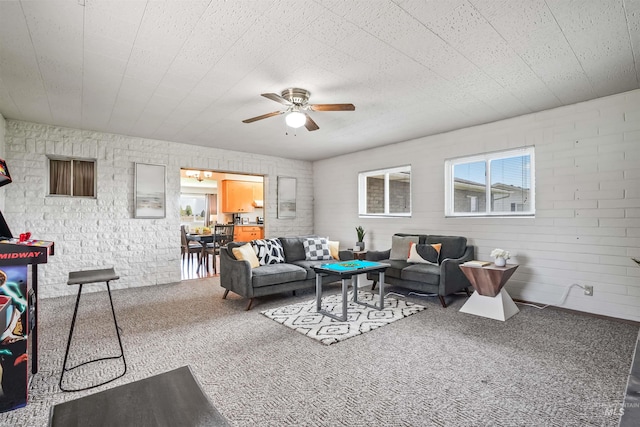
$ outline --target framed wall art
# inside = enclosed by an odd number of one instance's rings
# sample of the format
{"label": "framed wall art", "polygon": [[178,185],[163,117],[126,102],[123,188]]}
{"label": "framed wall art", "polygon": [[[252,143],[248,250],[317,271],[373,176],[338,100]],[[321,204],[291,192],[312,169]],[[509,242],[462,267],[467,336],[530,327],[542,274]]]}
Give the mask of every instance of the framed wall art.
{"label": "framed wall art", "polygon": [[139,163],[135,163],[134,210],[134,218],[165,218],[166,214],[166,176],[165,165]]}
{"label": "framed wall art", "polygon": [[286,218],[296,218],[296,178],[280,176],[277,177],[277,216],[279,219]]}

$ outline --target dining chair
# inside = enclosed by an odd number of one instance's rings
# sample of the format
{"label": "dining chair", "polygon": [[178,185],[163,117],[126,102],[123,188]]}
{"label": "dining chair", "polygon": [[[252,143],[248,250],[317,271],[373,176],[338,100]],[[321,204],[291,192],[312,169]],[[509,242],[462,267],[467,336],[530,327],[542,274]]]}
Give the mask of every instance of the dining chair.
{"label": "dining chair", "polygon": [[195,241],[191,241],[187,239],[186,226],[182,225],[181,228],[181,258],[183,263],[186,256],[187,258],[187,266],[189,266],[192,261],[192,255],[197,255],[199,259],[202,253],[203,249],[201,244]]}
{"label": "dining chair", "polygon": [[208,261],[208,256],[212,255],[213,260],[212,262],[214,274],[217,274],[217,263],[216,259],[220,252],[220,248],[233,241],[234,239],[234,224],[215,224],[213,231],[213,242],[206,245],[205,254]]}

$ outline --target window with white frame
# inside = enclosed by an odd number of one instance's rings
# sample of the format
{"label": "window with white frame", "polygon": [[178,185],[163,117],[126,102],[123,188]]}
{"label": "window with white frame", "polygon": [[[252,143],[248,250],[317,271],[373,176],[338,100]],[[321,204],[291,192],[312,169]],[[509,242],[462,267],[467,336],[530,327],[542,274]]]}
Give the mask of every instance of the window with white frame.
{"label": "window with white frame", "polygon": [[95,197],[96,193],[96,185],[95,160],[71,158],[49,158],[49,195],[54,195],[78,197]]}
{"label": "window with white frame", "polygon": [[188,225],[190,228],[201,227],[205,226],[205,217],[207,209],[207,198],[205,194],[194,194],[180,193],[180,221],[181,225]]}
{"label": "window with white frame", "polygon": [[445,216],[533,216],[535,212],[534,147],[529,147],[447,160],[445,164]]}
{"label": "window with white frame", "polygon": [[397,167],[359,173],[359,215],[364,216],[411,216],[411,166]]}

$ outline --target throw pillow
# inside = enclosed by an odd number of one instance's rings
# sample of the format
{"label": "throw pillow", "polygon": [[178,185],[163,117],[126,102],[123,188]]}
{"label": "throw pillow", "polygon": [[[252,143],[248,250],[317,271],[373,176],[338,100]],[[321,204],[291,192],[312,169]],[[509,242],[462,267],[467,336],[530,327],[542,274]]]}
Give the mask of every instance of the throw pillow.
{"label": "throw pillow", "polygon": [[332,260],[328,242],[326,238],[307,238],[303,241],[303,245],[305,252],[305,260]]}
{"label": "throw pillow", "polygon": [[255,268],[261,266],[255,252],[251,244],[246,242],[246,244],[232,249],[233,254],[237,260],[245,260],[250,262],[251,268]]}
{"label": "throw pillow", "polygon": [[328,241],[330,252],[331,257],[334,259],[339,260],[339,241]]}
{"label": "throw pillow", "polygon": [[284,251],[279,239],[257,239],[250,242],[252,245],[258,259],[260,265],[276,264],[285,262]]}
{"label": "throw pillow", "polygon": [[394,235],[392,238],[392,246],[389,259],[394,260],[407,260],[409,253],[411,243],[417,244],[419,241],[419,236],[398,236]]}
{"label": "throw pillow", "polygon": [[411,243],[409,255],[407,262],[412,263],[421,263],[432,264],[439,265],[439,257],[440,251],[442,244],[419,244]]}

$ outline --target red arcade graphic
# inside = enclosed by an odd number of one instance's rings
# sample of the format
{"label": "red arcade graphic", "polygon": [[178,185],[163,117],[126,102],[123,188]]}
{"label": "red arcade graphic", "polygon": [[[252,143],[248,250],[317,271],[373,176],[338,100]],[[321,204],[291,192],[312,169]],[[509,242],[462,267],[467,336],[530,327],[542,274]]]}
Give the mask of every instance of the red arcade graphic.
{"label": "red arcade graphic", "polygon": [[0,401],[0,411],[5,411],[26,405],[28,380],[28,354],[27,350],[29,325],[28,306],[28,276],[27,265],[21,266],[6,266],[0,267]]}

